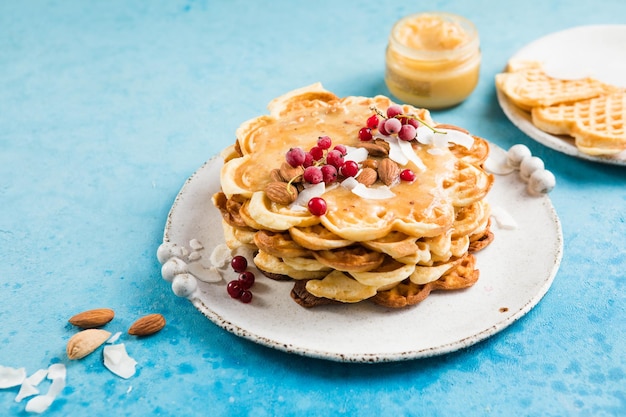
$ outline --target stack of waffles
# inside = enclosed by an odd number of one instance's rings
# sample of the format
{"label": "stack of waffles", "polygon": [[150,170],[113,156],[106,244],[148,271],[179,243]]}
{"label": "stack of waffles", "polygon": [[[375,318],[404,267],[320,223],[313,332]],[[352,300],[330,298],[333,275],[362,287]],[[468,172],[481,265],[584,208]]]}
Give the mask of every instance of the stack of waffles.
{"label": "stack of waffles", "polygon": [[569,80],[553,78],[547,75],[541,63],[526,61],[513,61],[508,64],[506,72],[496,75],[496,87],[516,106],[530,113],[533,124],[540,129],[551,134],[572,136],[576,146],[580,151],[590,155],[613,155],[626,150],[626,90],[605,84],[592,78],[586,78]]}
{"label": "stack of waffles", "polygon": [[[481,167],[489,154],[489,144],[484,140],[454,126],[435,125],[427,110],[401,106],[404,115],[422,121],[414,140],[401,140],[394,134],[371,129],[373,138],[358,135],[372,115],[381,114],[394,104],[386,97],[338,97],[317,84],[288,93],[269,102],[269,114],[244,122],[236,132],[236,142],[222,152],[221,190],[213,196],[213,203],[220,209],[226,244],[233,250],[242,247],[253,249],[255,267],[272,279],[294,281],[291,297],[300,305],[308,307],[329,303],[355,303],[368,300],[387,307],[398,308],[416,304],[423,300],[434,290],[457,290],[470,287],[479,279],[474,252],[485,247],[494,239],[489,227],[490,209],[485,200],[494,178]],[[343,177],[341,168],[336,181],[312,185],[303,178],[304,166],[294,166],[286,161],[286,154],[293,148],[308,150],[316,146],[320,137],[331,138],[333,146],[342,150],[345,159],[358,162],[358,174]],[[313,195],[323,199],[326,207],[325,213],[314,213],[306,207]],[[415,176],[403,179],[399,173],[409,169]]]}

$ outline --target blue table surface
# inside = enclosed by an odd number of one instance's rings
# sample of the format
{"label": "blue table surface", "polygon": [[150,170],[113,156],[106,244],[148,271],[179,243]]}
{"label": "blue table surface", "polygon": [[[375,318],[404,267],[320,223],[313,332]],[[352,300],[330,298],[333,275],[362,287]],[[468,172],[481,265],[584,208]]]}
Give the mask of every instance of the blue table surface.
{"label": "blue table surface", "polygon": [[[531,41],[552,32],[585,24],[626,24],[626,1],[433,1],[429,3],[319,0],[315,2],[166,1],[64,1],[2,1],[0,10],[0,366],[25,367],[28,374],[57,362],[67,364],[67,385],[45,416],[323,415],[604,416],[626,415],[626,220],[626,168],[576,159],[542,146],[515,128],[502,112],[495,97],[494,78],[512,54]],[[484,59],[478,88],[461,106],[433,113],[438,121],[460,125],[506,149],[516,143],[526,144],[557,177],[557,186],[550,195],[561,221],[564,235],[564,258],[550,291],[529,314],[494,336],[468,348],[433,358],[372,365],[341,363],[283,353],[238,337],[210,322],[185,299],[176,297],[161,276],[155,253],[162,239],[166,216],[182,184],[204,161],[234,141],[235,130],[242,121],[266,113],[267,101],[290,90],[319,81],[338,96],[389,94],[383,80],[385,46],[392,23],[405,15],[430,9],[463,14],[478,25]],[[123,331],[139,316],[159,311],[169,322],[161,332],[144,340],[123,335],[121,340],[138,363],[137,374],[128,380],[115,376],[103,366],[101,352],[71,363],[65,356],[65,343],[77,331],[66,321],[72,314],[96,307],[113,307],[117,317],[104,328],[112,332]],[[27,415],[25,401],[15,402],[17,388],[0,390],[0,415]]]}

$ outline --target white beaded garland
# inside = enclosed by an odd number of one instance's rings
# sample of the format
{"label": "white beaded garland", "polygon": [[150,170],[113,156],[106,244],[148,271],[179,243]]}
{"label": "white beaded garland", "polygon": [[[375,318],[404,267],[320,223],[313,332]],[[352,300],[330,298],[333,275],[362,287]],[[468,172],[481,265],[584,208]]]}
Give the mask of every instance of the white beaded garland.
{"label": "white beaded garland", "polygon": [[519,169],[519,173],[521,178],[526,181],[528,180],[532,173],[538,170],[544,169],[545,167],[544,163],[542,159],[535,156],[527,156],[521,161]]}
{"label": "white beaded garland", "polygon": [[192,275],[187,273],[183,273],[175,276],[172,282],[172,290],[174,294],[180,297],[188,297],[196,291],[197,287],[197,282],[196,278]]}
{"label": "white beaded garland", "polygon": [[187,263],[180,259],[181,258],[173,257],[168,260],[162,265],[161,272],[163,279],[171,283],[176,275],[181,274],[187,273],[189,271]]}
{"label": "white beaded garland", "polygon": [[507,156],[507,161],[510,166],[516,168],[520,166],[520,164],[525,157],[529,157],[532,155],[530,149],[525,145],[521,144],[517,144],[508,149]]}
{"label": "white beaded garland", "polygon": [[556,183],[555,177],[551,171],[545,169],[541,169],[532,173],[529,178],[528,183],[528,189],[529,193],[536,195],[540,195],[549,193],[555,187]]}

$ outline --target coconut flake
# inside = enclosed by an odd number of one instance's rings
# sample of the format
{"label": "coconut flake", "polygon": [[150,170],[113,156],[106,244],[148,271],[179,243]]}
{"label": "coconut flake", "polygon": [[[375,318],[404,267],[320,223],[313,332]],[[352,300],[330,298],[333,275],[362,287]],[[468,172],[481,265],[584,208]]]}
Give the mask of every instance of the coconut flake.
{"label": "coconut flake", "polygon": [[391,191],[389,187],[385,186],[373,187],[368,187],[360,183],[351,189],[352,192],[356,195],[362,198],[374,200],[378,200],[387,199],[395,197],[395,194]]}
{"label": "coconut flake", "polygon": [[213,250],[210,255],[209,259],[212,266],[219,268],[224,267],[228,263],[230,258],[232,254],[230,248],[226,244],[222,243],[217,245]]}
{"label": "coconut flake", "polygon": [[452,129],[442,129],[446,132],[447,142],[451,142],[464,147],[467,149],[471,149],[474,144],[474,138],[470,135],[458,130]]}
{"label": "coconut flake", "polygon": [[40,384],[47,375],[48,374],[48,370],[44,369],[37,370],[37,371],[27,378],[26,377],[26,382],[32,385],[32,386],[36,386]]}
{"label": "coconut flake", "polygon": [[413,162],[417,169],[424,171],[427,169],[423,162],[415,152],[410,142],[406,141],[399,140],[399,146],[401,150],[406,157],[409,161]]}
{"label": "coconut flake", "polygon": [[26,378],[26,372],[25,368],[16,368],[0,366],[0,389],[9,388],[20,385]]}
{"label": "coconut flake", "polygon": [[190,248],[196,251],[203,249],[204,247],[200,241],[194,238],[189,241],[189,244]]}
{"label": "coconut flake", "polygon": [[346,147],[347,151],[346,155],[344,157],[344,161],[346,161],[350,160],[355,162],[360,163],[364,161],[368,158],[368,153],[367,149],[363,148]]}
{"label": "coconut flake", "polygon": [[19,402],[24,398],[39,394],[39,390],[34,386],[26,380],[21,384],[20,389],[16,397],[15,398],[15,402]]}
{"label": "coconut flake", "polygon": [[357,181],[355,177],[347,177],[341,182],[341,186],[349,190],[351,190],[359,184],[358,179]]}
{"label": "coconut flake", "polygon": [[112,344],[116,342],[117,342],[120,337],[122,333],[123,332],[117,332],[106,341],[107,344]]}
{"label": "coconut flake", "polygon": [[389,144],[389,155],[388,153],[389,158],[398,164],[402,166],[406,165],[408,163],[409,159],[404,153],[402,149],[399,144],[400,140],[398,138],[390,136],[384,136],[382,135],[379,137]]}
{"label": "coconut flake", "polygon": [[137,363],[135,360],[128,355],[124,344],[119,344],[115,345],[108,345],[104,347],[103,354],[105,367],[115,374],[125,379],[132,377],[135,373],[135,367]]}
{"label": "coconut flake", "polygon": [[514,218],[509,214],[506,210],[499,206],[495,206],[491,205],[491,216],[495,219],[498,226],[502,229],[506,229],[510,230],[517,229],[518,225]]}
{"label": "coconut flake", "polygon": [[417,130],[417,141],[426,145],[432,145],[437,148],[443,148],[447,147],[449,143],[454,143],[469,149],[474,145],[474,138],[466,133],[453,129],[438,129],[434,131],[430,128],[426,126],[420,126]]}
{"label": "coconut flake", "polygon": [[490,149],[489,156],[485,162],[484,166],[487,171],[497,175],[506,175],[512,173],[516,169],[508,163],[508,159],[507,152],[500,148],[496,146],[492,146]]}
{"label": "coconut flake", "polygon": [[301,191],[296,199],[289,207],[291,209],[298,206],[306,207],[310,199],[314,197],[319,197],[323,195],[326,190],[325,183],[321,182],[310,186]]}
{"label": "coconut flake", "polygon": [[63,390],[66,384],[66,367],[62,364],[53,364],[47,370],[47,378],[53,380],[47,393],[42,395],[38,395],[30,399],[27,403],[25,409],[28,412],[42,413],[51,405],[54,400]]}
{"label": "coconut flake", "polygon": [[47,378],[51,380],[61,379],[65,379],[66,377],[66,368],[64,364],[58,363],[57,364],[53,364],[49,366],[47,374]]}
{"label": "coconut flake", "polygon": [[42,413],[47,410],[54,400],[54,397],[46,395],[37,395],[29,400],[25,407],[26,412]]}

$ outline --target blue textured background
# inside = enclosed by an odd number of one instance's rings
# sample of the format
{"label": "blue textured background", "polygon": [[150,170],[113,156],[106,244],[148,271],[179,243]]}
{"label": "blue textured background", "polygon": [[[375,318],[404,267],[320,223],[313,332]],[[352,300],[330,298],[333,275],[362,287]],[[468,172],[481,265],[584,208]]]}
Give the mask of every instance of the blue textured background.
{"label": "blue textured background", "polygon": [[[224,415],[442,415],[609,416],[626,415],[626,277],[626,168],[575,160],[530,140],[507,120],[496,102],[493,79],[513,53],[529,42],[551,32],[583,24],[626,23],[626,2],[616,0],[599,2],[527,0],[523,2],[481,1],[386,2],[319,0],[314,2],[176,1],[2,1],[0,9],[0,366],[26,367],[28,373],[65,360],[65,343],[75,331],[66,321],[75,312],[100,306],[112,307],[118,314],[107,330],[123,331],[141,314],[161,311],[169,322],[161,333],[146,339],[121,338],[139,364],[137,376],[123,381],[104,368],[99,354],[68,364],[68,385],[45,415],[141,416]],[[216,327],[184,300],[173,295],[155,257],[168,211],[183,182],[206,160],[233,141],[235,128],[243,121],[266,112],[267,101],[287,91],[319,81],[339,96],[389,94],[383,82],[384,51],[391,24],[406,14],[429,9],[464,14],[478,26],[484,58],[480,82],[472,96],[460,106],[433,114],[438,121],[461,125],[505,148],[524,142],[555,173],[558,183],[551,197],[562,222],[565,242],[563,263],[550,291],[534,310],[506,330],[468,349],[434,358],[378,365],[341,364],[291,355],[253,344]],[[25,415],[24,402],[13,402],[17,389],[0,390],[0,415]]]}

